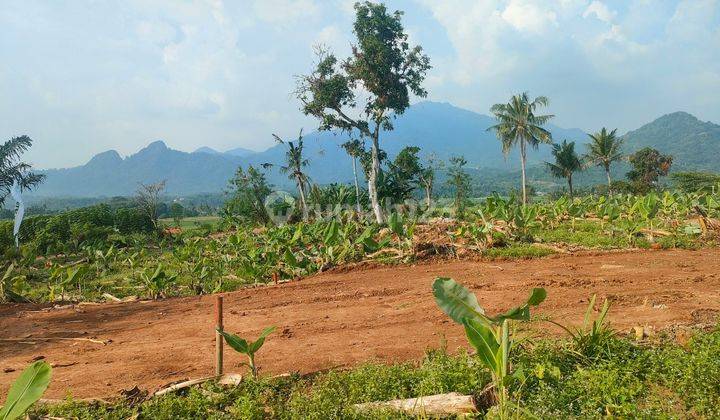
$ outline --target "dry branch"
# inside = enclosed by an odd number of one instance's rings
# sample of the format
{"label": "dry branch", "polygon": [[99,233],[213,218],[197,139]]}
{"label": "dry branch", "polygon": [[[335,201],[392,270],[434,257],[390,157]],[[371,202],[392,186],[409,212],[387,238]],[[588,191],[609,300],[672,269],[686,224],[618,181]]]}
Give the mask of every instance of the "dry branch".
{"label": "dry branch", "polygon": [[354,407],[362,411],[377,409],[390,409],[404,412],[412,415],[439,416],[466,414],[478,413],[472,396],[455,393],[449,393],[408,399],[402,399],[380,402],[375,402],[359,404],[355,404]]}
{"label": "dry branch", "polygon": [[200,384],[217,379],[219,384],[226,385],[239,385],[242,380],[242,375],[238,374],[225,374],[218,376],[210,376],[186,381],[171,385],[165,388],[159,390],[154,393],[153,396],[158,396]]}
{"label": "dry branch", "polygon": [[43,341],[57,340],[74,341],[85,341],[105,345],[109,344],[112,340],[106,340],[86,338],[72,337],[27,337],[25,338],[0,338],[0,341],[13,342],[20,342]]}

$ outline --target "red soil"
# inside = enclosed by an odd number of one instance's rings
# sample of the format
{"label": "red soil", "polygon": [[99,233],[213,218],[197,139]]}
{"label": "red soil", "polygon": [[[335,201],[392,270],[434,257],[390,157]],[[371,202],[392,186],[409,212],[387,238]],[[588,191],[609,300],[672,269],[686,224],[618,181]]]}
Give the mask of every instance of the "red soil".
{"label": "red soil", "polygon": [[[598,303],[607,297],[613,302],[609,317],[615,329],[626,330],[639,325],[657,328],[714,323],[720,313],[720,249],[647,251],[556,256],[536,260],[493,262],[449,261],[406,266],[380,267],[321,274],[300,281],[243,290],[225,295],[226,329],[252,339],[269,324],[279,327],[256,357],[264,375],[297,371],[304,373],[334,367],[344,367],[371,360],[386,362],[419,359],[427,347],[438,347],[446,337],[450,352],[465,344],[462,329],[450,321],[435,305],[429,286],[436,276],[450,276],[474,290],[489,313],[495,313],[523,300],[531,287],[546,287],[549,297],[534,313],[544,314],[561,323],[579,324],[591,294],[598,294]],[[143,302],[78,305],[60,310],[29,305],[0,305],[0,396],[30,361],[39,356],[56,366],[47,398],[113,396],[136,385],[151,391],[176,380],[206,376],[213,373],[214,345],[213,296],[202,296]],[[82,337],[113,341],[106,345],[85,341],[39,341],[37,337]],[[226,349],[226,372],[242,372],[241,357]],[[22,338],[23,342],[6,340]]]}

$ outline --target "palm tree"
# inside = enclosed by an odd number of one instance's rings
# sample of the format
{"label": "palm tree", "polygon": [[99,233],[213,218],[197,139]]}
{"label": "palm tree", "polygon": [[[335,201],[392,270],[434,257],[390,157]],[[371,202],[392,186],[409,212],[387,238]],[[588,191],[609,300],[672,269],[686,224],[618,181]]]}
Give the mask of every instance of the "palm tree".
{"label": "palm tree", "polygon": [[307,175],[303,172],[303,168],[307,166],[309,162],[307,159],[303,159],[303,137],[301,128],[296,143],[289,141],[285,141],[275,134],[272,135],[279,144],[287,144],[288,148],[286,152],[286,165],[280,167],[280,172],[287,174],[289,179],[294,179],[298,189],[303,219],[307,219],[307,208],[305,196],[305,186],[309,181]]}
{"label": "palm tree", "polygon": [[352,159],[353,174],[354,178],[356,201],[356,209],[358,214],[362,211],[360,201],[360,193],[358,177],[357,170],[357,159],[363,155],[361,154],[365,151],[364,144],[359,140],[355,139],[349,141],[342,144],[342,146],[346,152]]}
{"label": "palm tree", "polygon": [[498,123],[487,129],[495,131],[502,144],[503,153],[507,156],[513,146],[518,145],[520,150],[522,177],[522,187],[523,205],[527,204],[526,173],[526,157],[528,145],[536,149],[542,143],[548,144],[552,143],[552,136],[550,132],[542,127],[555,115],[535,115],[536,109],[541,106],[547,106],[549,102],[548,97],[540,96],[531,101],[526,92],[519,95],[514,95],[507,104],[496,104],[491,107],[491,111],[495,116]]}
{"label": "palm tree", "polygon": [[568,184],[569,193],[572,198],[573,194],[573,186],[572,181],[573,173],[583,169],[582,161],[575,151],[575,142],[568,142],[565,140],[560,144],[553,144],[552,154],[555,158],[555,163],[546,162],[547,165],[552,175],[558,178],[564,178],[567,180]]}
{"label": "palm tree", "polygon": [[621,150],[623,140],[616,135],[617,128],[609,132],[603,127],[600,131],[594,134],[588,134],[592,141],[588,146],[588,151],[585,157],[589,164],[593,164],[604,168],[606,173],[608,186],[608,194],[611,195],[611,184],[610,167],[612,163],[624,159]]}
{"label": "palm tree", "polygon": [[30,137],[23,135],[24,136],[14,137],[0,146],[0,207],[2,205],[9,194],[14,183],[17,182],[21,189],[30,189],[38,185],[45,179],[45,175],[35,173],[31,172],[31,165],[19,160],[21,155],[31,147],[33,141]]}

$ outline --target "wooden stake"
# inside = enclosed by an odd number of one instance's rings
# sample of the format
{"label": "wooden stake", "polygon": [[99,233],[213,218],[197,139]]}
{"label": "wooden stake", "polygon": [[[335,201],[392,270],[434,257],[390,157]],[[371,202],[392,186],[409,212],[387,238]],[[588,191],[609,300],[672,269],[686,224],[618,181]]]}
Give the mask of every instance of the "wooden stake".
{"label": "wooden stake", "polygon": [[223,331],[223,297],[220,295],[216,295],[215,306],[215,313],[216,335],[216,361],[215,372],[216,376],[222,375],[223,371],[223,337],[219,331]]}

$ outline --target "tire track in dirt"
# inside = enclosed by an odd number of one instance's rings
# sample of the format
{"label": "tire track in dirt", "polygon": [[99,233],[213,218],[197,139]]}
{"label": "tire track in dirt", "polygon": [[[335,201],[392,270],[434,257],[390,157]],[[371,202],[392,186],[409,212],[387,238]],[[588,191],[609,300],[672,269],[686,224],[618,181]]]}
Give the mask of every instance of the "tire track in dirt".
{"label": "tire track in dirt", "polygon": [[[596,292],[600,303],[605,296],[614,302],[609,316],[614,327],[625,331],[639,324],[660,328],[671,326],[715,323],[720,313],[720,249],[697,250],[633,251],[619,253],[566,255],[523,261],[446,261],[408,266],[388,266],[320,274],[300,281],[242,290],[225,295],[226,329],[254,338],[264,326],[277,325],[279,330],[270,337],[257,359],[265,374],[299,371],[303,373],[375,360],[386,362],[419,359],[427,347],[437,347],[446,339],[450,352],[465,344],[462,330],[437,309],[429,287],[436,276],[451,276],[474,290],[490,314],[522,301],[531,287],[546,287],[549,297],[536,312],[567,324],[580,324],[589,297]],[[212,375],[214,354],[213,297],[203,296],[121,304],[81,305],[63,309],[44,309],[31,305],[0,305],[0,338],[27,338],[27,342],[0,342],[0,396],[29,361],[40,356],[56,365],[75,364],[56,368],[47,397],[62,398],[69,393],[76,397],[107,397],[136,385],[152,390],[175,380]],[[111,338],[109,345],[77,341],[33,341],[32,337]],[[240,356],[227,352],[226,372],[242,372]]]}

